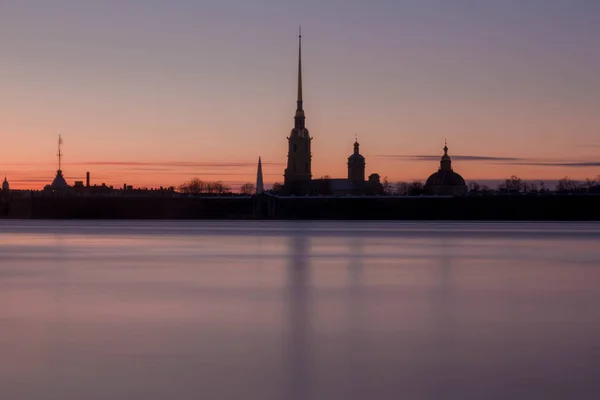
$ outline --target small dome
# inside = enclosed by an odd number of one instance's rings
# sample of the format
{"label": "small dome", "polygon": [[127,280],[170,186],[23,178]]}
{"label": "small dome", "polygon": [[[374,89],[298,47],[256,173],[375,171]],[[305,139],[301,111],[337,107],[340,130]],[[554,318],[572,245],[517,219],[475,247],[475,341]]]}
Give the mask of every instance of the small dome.
{"label": "small dome", "polygon": [[347,159],[350,161],[363,161],[366,159],[360,154],[353,154]]}
{"label": "small dome", "polygon": [[366,159],[359,153],[359,143],[356,141],[355,140],[354,147],[354,152],[349,158],[348,156],[348,160],[351,164],[351,162],[362,162]]}
{"label": "small dome", "polygon": [[466,183],[462,176],[455,172],[451,170],[450,171],[444,170],[440,170],[433,174],[428,178],[426,182],[426,186],[430,187],[437,186],[466,186]]}
{"label": "small dome", "polygon": [[11,190],[10,189],[10,187],[6,177],[5,178],[2,185],[2,190],[5,191]]}
{"label": "small dome", "polygon": [[69,187],[65,179],[64,178],[61,170],[57,170],[57,172],[56,176],[51,185],[52,190],[53,189],[62,189],[67,188]]}

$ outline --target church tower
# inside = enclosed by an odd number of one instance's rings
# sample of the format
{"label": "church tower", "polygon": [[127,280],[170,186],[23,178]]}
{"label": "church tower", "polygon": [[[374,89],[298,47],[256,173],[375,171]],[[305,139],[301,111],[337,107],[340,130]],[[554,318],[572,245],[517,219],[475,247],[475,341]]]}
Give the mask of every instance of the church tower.
{"label": "church tower", "polygon": [[295,123],[288,140],[288,161],[284,176],[284,191],[289,194],[299,195],[308,194],[310,190],[310,182],[312,177],[311,168],[311,138],[305,124],[305,114],[303,109],[302,86],[302,64],[301,53],[302,47],[301,40],[302,36],[300,31],[299,38],[298,77],[297,100],[297,107],[294,119]]}
{"label": "church tower", "polygon": [[354,152],[348,159],[348,180],[352,181],[356,183],[363,183],[365,180],[365,158],[360,154],[359,149],[359,144],[357,140],[355,140],[354,147]]}

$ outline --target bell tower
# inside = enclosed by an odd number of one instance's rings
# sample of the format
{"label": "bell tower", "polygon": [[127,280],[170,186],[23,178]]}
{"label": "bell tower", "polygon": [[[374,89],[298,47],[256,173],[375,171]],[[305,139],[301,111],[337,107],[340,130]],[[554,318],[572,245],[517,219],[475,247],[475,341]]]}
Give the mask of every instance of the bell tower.
{"label": "bell tower", "polygon": [[288,156],[287,167],[284,174],[284,190],[289,194],[299,195],[308,194],[310,190],[310,182],[312,177],[311,168],[311,143],[312,139],[305,125],[305,114],[303,108],[302,75],[302,60],[301,56],[302,52],[301,32],[300,30],[299,35],[298,73],[297,106],[294,119],[294,126],[288,139]]}

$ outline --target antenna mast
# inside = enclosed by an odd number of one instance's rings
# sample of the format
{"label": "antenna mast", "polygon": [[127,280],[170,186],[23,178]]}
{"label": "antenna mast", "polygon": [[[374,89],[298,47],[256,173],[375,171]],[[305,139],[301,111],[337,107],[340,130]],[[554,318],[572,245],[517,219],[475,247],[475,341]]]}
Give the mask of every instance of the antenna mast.
{"label": "antenna mast", "polygon": [[63,143],[61,135],[59,133],[58,142],[58,169],[61,170],[62,158],[62,154],[63,156],[61,149],[62,143]]}

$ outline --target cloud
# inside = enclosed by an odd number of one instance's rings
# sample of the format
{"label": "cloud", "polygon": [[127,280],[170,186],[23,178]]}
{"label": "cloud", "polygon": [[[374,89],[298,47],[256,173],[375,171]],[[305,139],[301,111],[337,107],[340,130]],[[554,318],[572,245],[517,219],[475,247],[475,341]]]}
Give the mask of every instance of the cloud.
{"label": "cloud", "polygon": [[600,167],[600,162],[591,162],[585,161],[583,162],[539,162],[519,163],[515,163],[510,165],[534,166],[555,167],[571,167],[575,168],[580,167]]}
{"label": "cloud", "polygon": [[[68,165],[113,166],[147,167],[159,167],[182,168],[224,168],[247,167],[253,167],[257,165],[257,162],[198,162],[176,161],[152,162],[122,161],[91,161],[89,162],[80,162],[65,164]],[[283,163],[275,163],[263,162],[263,165],[283,165]]]}
{"label": "cloud", "polygon": [[[487,162],[495,164],[499,164],[513,166],[528,166],[551,167],[575,168],[594,167],[600,167],[600,162],[596,161],[590,161],[554,160],[530,158],[510,157],[500,157],[473,155],[451,155],[452,161],[473,162]],[[424,161],[431,162],[440,160],[441,156],[437,155],[378,155],[374,158],[392,159],[414,161]]]}
{"label": "cloud", "polygon": [[[164,161],[152,162],[130,161],[82,161],[80,162],[69,162],[62,164],[65,166],[107,166],[149,168],[153,167],[156,168],[229,168],[250,167],[254,167],[257,165],[257,161],[251,162],[200,162],[178,161]],[[7,167],[12,167],[37,166],[48,165],[48,163],[18,163],[0,164],[0,166]],[[276,165],[280,166],[285,164],[280,162],[262,162],[263,165]]]}
{"label": "cloud", "polygon": [[[485,161],[508,162],[525,161],[529,159],[513,157],[494,157],[490,156],[468,155],[451,155],[452,160],[465,161]],[[375,158],[400,159],[416,161],[439,161],[442,155],[376,155]]]}

